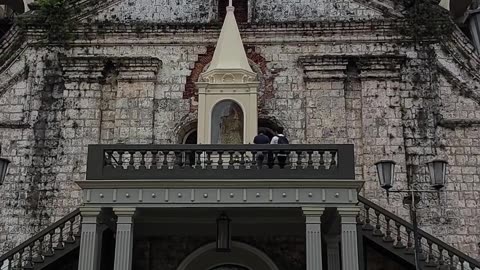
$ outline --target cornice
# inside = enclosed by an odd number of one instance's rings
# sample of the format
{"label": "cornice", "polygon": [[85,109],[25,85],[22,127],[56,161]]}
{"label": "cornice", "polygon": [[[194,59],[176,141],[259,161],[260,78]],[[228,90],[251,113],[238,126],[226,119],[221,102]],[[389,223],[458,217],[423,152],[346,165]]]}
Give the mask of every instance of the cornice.
{"label": "cornice", "polygon": [[469,75],[476,79],[477,82],[480,82],[480,73],[477,71],[480,70],[480,55],[475,49],[471,43],[465,35],[457,28],[452,34],[450,40],[441,43],[442,47],[455,62],[460,65],[460,67],[469,73]]}
{"label": "cornice", "polygon": [[337,79],[346,79],[346,74],[347,66],[350,61],[354,61],[361,72],[360,75],[361,78],[399,78],[401,69],[406,59],[406,56],[398,55],[381,55],[377,56],[367,55],[325,55],[321,56],[310,56],[300,57],[298,61],[299,65],[303,67],[305,76],[304,81],[317,81]]}
{"label": "cornice", "polygon": [[254,179],[233,179],[217,180],[213,179],[191,180],[187,179],[183,180],[174,179],[148,180],[137,179],[139,180],[93,180],[75,181],[82,189],[103,188],[191,188],[195,187],[202,188],[270,188],[274,187],[281,188],[345,188],[353,188],[359,190],[363,185],[365,181],[355,180],[333,180],[301,179],[268,179],[264,180]]}
{"label": "cornice", "polygon": [[103,77],[103,73],[106,65],[110,64],[119,74],[118,80],[135,81],[156,81],[158,72],[162,65],[162,61],[157,58],[149,57],[62,57],[60,60],[61,65],[67,81],[80,81],[89,80],[98,81],[98,79]]}

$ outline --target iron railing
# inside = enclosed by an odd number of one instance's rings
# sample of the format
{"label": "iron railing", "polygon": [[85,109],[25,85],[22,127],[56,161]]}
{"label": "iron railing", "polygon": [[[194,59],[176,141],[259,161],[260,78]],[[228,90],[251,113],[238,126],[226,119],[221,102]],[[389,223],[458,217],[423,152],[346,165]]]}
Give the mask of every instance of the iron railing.
{"label": "iron railing", "polygon": [[354,179],[354,150],[353,145],[90,145],[88,151],[87,174],[86,180],[167,179],[325,179]]}
{"label": "iron railing", "polygon": [[21,244],[0,257],[0,270],[7,270],[34,269],[35,264],[44,262],[46,259],[55,255],[56,251],[64,249],[66,245],[74,243],[79,239],[81,228],[81,217],[79,209],[78,209],[59,220]]}
{"label": "iron railing", "polygon": [[[368,200],[358,195],[358,200],[363,206],[358,221],[363,231],[370,231],[373,236],[380,238],[386,244],[392,245],[395,249],[404,254],[414,256],[415,242],[413,236],[413,225],[401,218]],[[480,262],[449,245],[441,240],[418,228],[418,235],[421,246],[418,250],[419,258],[422,264],[430,269],[461,270],[480,270]]]}

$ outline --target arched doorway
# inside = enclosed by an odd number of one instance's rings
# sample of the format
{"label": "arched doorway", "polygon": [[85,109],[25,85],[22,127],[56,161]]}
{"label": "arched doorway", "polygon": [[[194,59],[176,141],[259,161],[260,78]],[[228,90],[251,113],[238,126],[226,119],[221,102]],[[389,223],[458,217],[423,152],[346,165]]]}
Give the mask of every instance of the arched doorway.
{"label": "arched doorway", "polygon": [[263,118],[259,118],[258,121],[258,128],[259,132],[260,130],[264,132],[264,134],[268,136],[271,140],[275,135],[277,130],[280,126],[276,121],[269,119]]}
{"label": "arched doorway", "polygon": [[197,129],[195,128],[191,130],[184,136],[183,140],[183,144],[197,144]]}
{"label": "arched doorway", "polygon": [[228,264],[221,264],[223,265],[216,266],[208,270],[252,270],[240,265]]}
{"label": "arched doorway", "polygon": [[266,254],[252,246],[240,242],[232,241],[232,248],[231,252],[216,252],[216,243],[211,243],[199,248],[185,258],[176,270],[279,270],[276,265]]}
{"label": "arched doorway", "polygon": [[[181,126],[177,132],[177,141],[179,144],[183,144],[190,145],[197,144],[197,122],[198,121],[194,120],[182,126]],[[187,164],[191,165],[195,164],[195,154],[183,153],[182,155],[177,157],[180,160],[176,161],[183,166],[183,164]]]}

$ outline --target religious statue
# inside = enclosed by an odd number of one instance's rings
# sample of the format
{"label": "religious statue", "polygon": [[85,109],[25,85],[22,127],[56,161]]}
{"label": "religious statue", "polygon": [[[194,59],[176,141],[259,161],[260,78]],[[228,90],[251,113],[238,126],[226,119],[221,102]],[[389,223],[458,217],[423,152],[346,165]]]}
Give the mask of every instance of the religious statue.
{"label": "religious statue", "polygon": [[221,116],[220,131],[220,140],[222,144],[243,144],[243,118],[241,114],[241,108],[235,108],[236,104],[232,104],[229,108],[228,115]]}

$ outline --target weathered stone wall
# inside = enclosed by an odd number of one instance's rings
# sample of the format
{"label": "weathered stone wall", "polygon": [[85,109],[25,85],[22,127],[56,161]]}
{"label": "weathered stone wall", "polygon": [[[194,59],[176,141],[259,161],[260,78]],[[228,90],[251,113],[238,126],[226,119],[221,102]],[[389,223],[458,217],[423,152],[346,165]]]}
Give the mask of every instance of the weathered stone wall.
{"label": "weathered stone wall", "polygon": [[[308,0],[298,1],[278,0],[274,1],[264,0],[243,0],[248,2],[248,22],[258,22],[313,21],[334,19],[339,20],[353,20],[377,19],[383,17],[379,8],[373,8],[353,0]],[[219,18],[218,13],[219,1],[224,1],[228,2],[228,0],[157,0],[153,1],[147,0],[134,1],[130,0],[116,1],[114,0],[108,8],[101,12],[96,16],[96,20],[120,22],[140,21],[144,22],[169,23],[199,23],[216,22]]]}
{"label": "weathered stone wall", "polygon": [[321,0],[293,1],[283,0],[277,1],[261,0],[251,1],[254,2],[255,22],[274,21],[305,21],[326,20],[334,18],[342,20],[361,19],[370,19],[383,17],[379,11],[358,3],[358,2],[351,0]]}
{"label": "weathered stone wall", "polygon": [[212,20],[214,6],[213,1],[197,0],[142,0],[138,1],[128,0],[126,1],[113,1],[112,6],[105,10],[99,13],[97,19],[102,20],[125,22],[135,20],[140,21],[163,22],[175,22],[204,23]]}
{"label": "weathered stone wall", "polygon": [[[356,177],[366,182],[362,194],[398,214],[407,217],[399,196],[392,195],[391,204],[387,204],[384,192],[378,187],[374,165],[376,161],[387,158],[397,161],[398,187],[407,187],[407,182],[426,181],[425,162],[435,157],[447,158],[450,164],[448,186],[440,201],[434,197],[423,197],[421,216],[422,227],[473,256],[479,257],[480,230],[477,225],[480,221],[480,170],[480,141],[478,137],[480,110],[479,77],[474,74],[468,56],[453,57],[441,48],[423,48],[419,54],[407,43],[402,45],[384,32],[375,32],[376,24],[368,25],[351,23],[336,31],[334,25],[276,28],[244,29],[244,37],[251,63],[262,77],[261,115],[283,125],[292,143],[354,143],[356,152]],[[74,181],[85,179],[87,145],[94,143],[178,143],[178,129],[196,119],[195,88],[191,81],[205,65],[219,32],[185,27],[180,29],[159,29],[148,32],[117,31],[91,32],[89,39],[77,39],[78,44],[70,49],[28,49],[11,66],[0,71],[0,140],[3,155],[13,161],[6,183],[0,187],[0,254],[17,244],[47,224],[63,216],[81,203],[80,192]],[[125,1],[104,11],[99,16],[116,16],[121,21],[140,20],[160,22],[173,21],[206,22],[205,16],[199,16],[199,4],[191,0],[192,10],[184,2],[158,1],[154,4],[168,9],[152,8],[148,1]],[[301,14],[303,19],[313,18],[322,12],[303,13],[310,9],[311,1],[283,2],[267,7],[266,1],[256,0],[257,18],[279,18],[287,20]],[[323,12],[333,12],[333,2],[326,0],[317,6]],[[344,10],[355,2],[336,1]],[[339,12],[328,14],[344,19],[351,15]],[[203,1],[205,8],[213,8],[216,3]],[[331,31],[328,36],[320,34],[327,29]]]}

